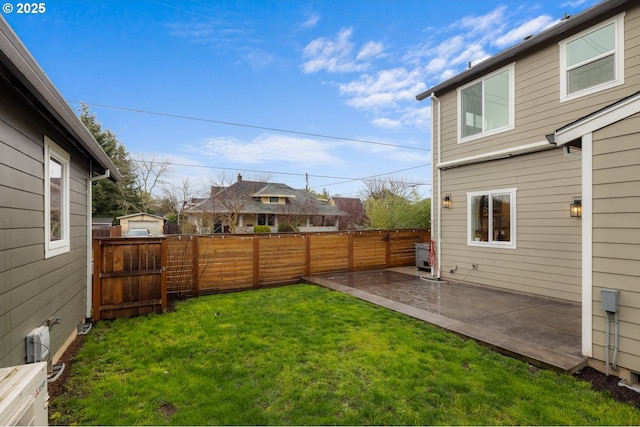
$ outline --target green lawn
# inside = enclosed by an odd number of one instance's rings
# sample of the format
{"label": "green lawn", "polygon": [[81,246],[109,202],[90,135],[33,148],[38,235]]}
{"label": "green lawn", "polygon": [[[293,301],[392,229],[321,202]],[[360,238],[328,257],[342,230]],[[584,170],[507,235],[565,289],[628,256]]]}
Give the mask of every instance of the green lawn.
{"label": "green lawn", "polygon": [[307,284],[197,298],[178,303],[176,312],[97,324],[90,333],[73,366],[65,394],[50,403],[53,424],[120,425],[420,425],[640,425],[640,411],[597,392],[571,376],[538,369],[421,322],[343,294]]}

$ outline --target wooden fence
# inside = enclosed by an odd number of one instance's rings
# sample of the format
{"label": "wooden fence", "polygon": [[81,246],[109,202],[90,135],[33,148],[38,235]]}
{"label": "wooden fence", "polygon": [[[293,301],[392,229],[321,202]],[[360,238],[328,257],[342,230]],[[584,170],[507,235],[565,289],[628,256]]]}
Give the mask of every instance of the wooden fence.
{"label": "wooden fence", "polygon": [[132,316],[165,310],[167,293],[183,297],[296,283],[304,276],[341,272],[415,265],[415,243],[426,242],[430,240],[430,230],[391,230],[377,231],[250,235],[172,236],[164,238],[111,238],[94,240],[94,284],[93,288],[94,320]]}
{"label": "wooden fence", "polygon": [[163,266],[167,265],[166,252],[166,244],[162,238],[120,238],[93,239],[94,266],[92,291],[93,299],[93,320],[110,319],[121,317],[130,317],[155,312],[162,313],[167,306],[166,270]]}

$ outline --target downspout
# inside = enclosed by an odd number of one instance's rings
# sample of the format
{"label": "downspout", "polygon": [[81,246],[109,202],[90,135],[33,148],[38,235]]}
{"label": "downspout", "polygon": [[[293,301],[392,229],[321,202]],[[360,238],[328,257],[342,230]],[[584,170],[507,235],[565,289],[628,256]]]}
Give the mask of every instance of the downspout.
{"label": "downspout", "polygon": [[87,228],[87,241],[86,246],[87,250],[86,277],[87,284],[85,317],[89,320],[92,316],[92,276],[93,272],[92,267],[93,263],[92,252],[93,247],[92,230],[92,183],[104,179],[108,179],[110,176],[110,171],[108,168],[103,175],[96,176],[92,176],[93,172],[93,160],[90,160],[89,178],[87,178],[87,197],[86,206]]}
{"label": "downspout", "polygon": [[[437,196],[436,200],[437,206],[437,245],[436,254],[437,258],[435,272],[435,277],[439,280],[441,277],[440,273],[441,269],[442,251],[441,252],[442,244],[441,234],[442,228],[441,224],[442,206],[441,202],[442,198],[441,179],[442,172],[440,168],[437,169],[437,178],[438,182],[437,189]],[[437,163],[434,164],[438,166],[441,162],[441,103],[433,91],[430,96],[433,103],[437,103],[437,137],[435,138],[437,141]],[[433,148],[432,151],[432,167],[434,166],[433,157]],[[434,136],[432,133],[432,149],[433,147]],[[434,208],[432,200],[432,218]],[[434,272],[432,267],[432,276],[434,276]]]}

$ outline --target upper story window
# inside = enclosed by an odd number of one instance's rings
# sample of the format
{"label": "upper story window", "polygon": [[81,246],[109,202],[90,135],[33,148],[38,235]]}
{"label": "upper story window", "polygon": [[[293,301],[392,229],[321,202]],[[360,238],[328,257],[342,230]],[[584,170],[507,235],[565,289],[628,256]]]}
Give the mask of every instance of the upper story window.
{"label": "upper story window", "polygon": [[269,203],[274,204],[276,204],[280,203],[280,198],[276,196],[270,196],[269,199]]}
{"label": "upper story window", "polygon": [[515,234],[516,192],[515,188],[473,192],[467,194],[468,217],[468,245],[473,246],[495,246],[516,249],[516,243]]}
{"label": "upper story window", "polygon": [[70,246],[70,156],[45,135],[45,143],[44,147],[45,153],[44,161],[45,183],[44,189],[45,199],[45,258],[69,252]]}
{"label": "upper story window", "polygon": [[458,89],[458,100],[459,112],[458,116],[459,130],[459,143],[513,129],[514,125],[514,65],[506,67]]}
{"label": "upper story window", "polygon": [[624,83],[624,14],[621,14],[597,26],[582,32],[570,38],[560,42],[560,101],[566,101],[600,91]]}

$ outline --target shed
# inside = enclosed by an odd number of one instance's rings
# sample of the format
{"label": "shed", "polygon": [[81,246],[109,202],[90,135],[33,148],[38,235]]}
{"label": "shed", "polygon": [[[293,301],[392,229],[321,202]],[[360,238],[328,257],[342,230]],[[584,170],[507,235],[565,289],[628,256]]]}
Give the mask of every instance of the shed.
{"label": "shed", "polygon": [[123,216],[117,218],[120,222],[122,229],[122,234],[126,236],[131,229],[148,229],[152,236],[158,236],[163,234],[163,229],[165,221],[163,217],[147,213],[136,213]]}

